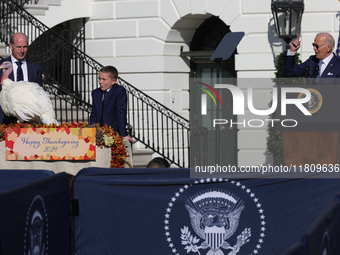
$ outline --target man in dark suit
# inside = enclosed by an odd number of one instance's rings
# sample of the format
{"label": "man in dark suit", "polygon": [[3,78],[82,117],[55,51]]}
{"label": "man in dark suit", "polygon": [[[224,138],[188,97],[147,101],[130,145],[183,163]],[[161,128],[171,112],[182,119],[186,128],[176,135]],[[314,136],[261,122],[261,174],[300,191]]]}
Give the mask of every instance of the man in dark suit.
{"label": "man in dark suit", "polygon": [[[42,68],[38,65],[26,59],[27,52],[28,48],[28,39],[26,35],[22,33],[16,33],[11,36],[10,45],[11,52],[11,56],[5,59],[0,61],[0,65],[6,61],[12,62],[13,70],[10,74],[8,78],[16,82],[21,80],[26,81],[38,83],[41,86],[43,86],[42,77]],[[6,116],[0,108],[0,124],[8,124],[16,122],[16,118]],[[4,70],[2,68],[0,71],[0,80]],[[0,91],[2,90],[2,86],[0,86]]]}
{"label": "man in dark suit", "polygon": [[116,68],[112,66],[106,66],[101,69],[99,73],[99,83],[100,87],[92,91],[92,110],[90,118],[90,124],[99,123],[100,127],[106,124],[112,127],[114,131],[118,133],[121,136],[126,137],[130,142],[132,139],[128,134],[126,129],[127,119],[126,121],[127,109],[127,97],[125,88],[115,83],[118,77],[118,72]]}
{"label": "man in dark suit", "polygon": [[[297,35],[297,39],[290,44],[290,49],[285,57],[284,64],[284,71],[285,75],[290,76],[301,77],[303,76],[312,77],[314,84],[323,85],[334,85],[339,84],[340,72],[340,59],[333,53],[333,49],[335,44],[334,39],[329,33],[320,33],[316,35],[314,42],[312,44],[315,55],[310,56],[308,60],[296,66],[294,60],[296,52],[300,47],[299,35]],[[332,79],[322,79],[324,78],[334,78]]]}

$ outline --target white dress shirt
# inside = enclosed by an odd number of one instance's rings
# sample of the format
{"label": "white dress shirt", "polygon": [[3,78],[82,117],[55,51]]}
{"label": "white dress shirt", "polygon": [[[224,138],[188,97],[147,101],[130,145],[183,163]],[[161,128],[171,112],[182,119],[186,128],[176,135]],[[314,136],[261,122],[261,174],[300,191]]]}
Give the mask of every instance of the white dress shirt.
{"label": "white dress shirt", "polygon": [[320,78],[322,75],[322,74],[333,57],[334,55],[333,53],[329,55],[329,56],[322,60],[323,62],[323,64],[322,64],[319,72],[320,74]]}
{"label": "white dress shirt", "polygon": [[[24,81],[28,81],[28,73],[26,59],[24,59],[20,62],[22,62],[21,69],[22,67]],[[18,66],[15,62],[19,61],[17,60],[11,55],[12,66],[13,68],[14,81],[17,82],[17,72]]]}

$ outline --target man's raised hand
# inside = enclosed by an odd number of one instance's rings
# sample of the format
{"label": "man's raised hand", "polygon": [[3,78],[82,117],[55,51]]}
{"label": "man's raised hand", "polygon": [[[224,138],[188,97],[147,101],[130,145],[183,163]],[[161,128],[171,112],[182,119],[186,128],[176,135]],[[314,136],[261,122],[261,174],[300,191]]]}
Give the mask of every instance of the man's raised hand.
{"label": "man's raised hand", "polygon": [[292,42],[291,41],[290,47],[290,51],[293,52],[297,51],[300,47],[299,34],[297,34],[297,39]]}

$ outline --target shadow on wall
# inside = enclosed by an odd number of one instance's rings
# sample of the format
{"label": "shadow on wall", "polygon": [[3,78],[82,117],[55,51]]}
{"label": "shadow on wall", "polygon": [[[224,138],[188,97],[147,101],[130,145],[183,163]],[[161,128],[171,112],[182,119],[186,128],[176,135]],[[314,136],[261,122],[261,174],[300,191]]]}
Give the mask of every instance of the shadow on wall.
{"label": "shadow on wall", "polygon": [[276,33],[275,29],[274,20],[272,17],[268,23],[268,34],[267,32],[268,37],[268,41],[271,48],[271,50],[273,58],[273,67],[275,66],[275,62],[278,54],[285,51],[285,42],[281,39],[277,37],[276,38]]}

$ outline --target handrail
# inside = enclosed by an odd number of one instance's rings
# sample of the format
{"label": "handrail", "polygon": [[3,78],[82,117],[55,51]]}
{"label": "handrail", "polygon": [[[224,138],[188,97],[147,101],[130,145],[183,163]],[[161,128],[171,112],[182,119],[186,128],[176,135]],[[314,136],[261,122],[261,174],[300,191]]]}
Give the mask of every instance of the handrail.
{"label": "handrail", "polygon": [[[43,69],[45,89],[55,96],[54,103],[58,120],[62,122],[73,121],[88,121],[91,110],[91,91],[97,87],[97,75],[102,65],[77,48],[71,43],[43,24],[13,0],[0,0],[0,40],[9,46],[10,35],[16,32],[24,32],[29,38],[30,44],[28,54],[30,60],[41,65]],[[117,83],[124,86],[128,94],[128,112],[127,119],[133,130],[131,135],[147,147],[161,155],[179,167],[190,167],[190,125],[189,121],[153,99],[119,77]]]}

